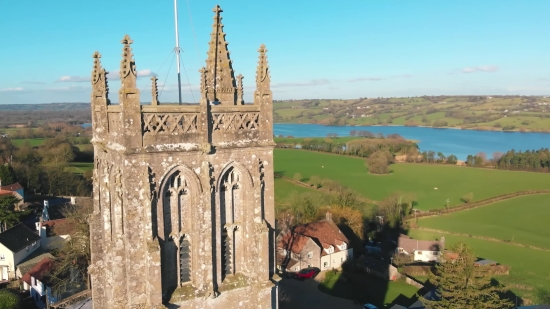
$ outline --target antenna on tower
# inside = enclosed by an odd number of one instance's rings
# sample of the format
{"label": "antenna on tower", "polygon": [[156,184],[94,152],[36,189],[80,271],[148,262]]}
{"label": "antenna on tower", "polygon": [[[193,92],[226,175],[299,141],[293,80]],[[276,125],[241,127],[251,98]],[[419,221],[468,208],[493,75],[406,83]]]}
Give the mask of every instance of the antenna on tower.
{"label": "antenna on tower", "polygon": [[174,0],[174,5],[175,25],[176,46],[174,50],[176,54],[177,62],[178,85],[179,101],[179,105],[182,105],[181,83],[180,64],[180,52],[181,50],[179,46],[179,42],[178,23],[178,17],[177,0]]}

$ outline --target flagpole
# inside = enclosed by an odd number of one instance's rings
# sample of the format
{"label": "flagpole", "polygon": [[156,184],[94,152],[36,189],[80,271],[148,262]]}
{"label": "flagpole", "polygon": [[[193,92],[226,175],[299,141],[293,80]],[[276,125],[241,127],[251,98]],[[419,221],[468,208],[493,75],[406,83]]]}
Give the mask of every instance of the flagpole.
{"label": "flagpole", "polygon": [[178,22],[178,17],[177,0],[174,0],[174,6],[175,26],[176,45],[175,49],[177,60],[177,65],[178,83],[179,103],[179,105],[182,105],[181,83],[180,64],[180,50],[179,43]]}

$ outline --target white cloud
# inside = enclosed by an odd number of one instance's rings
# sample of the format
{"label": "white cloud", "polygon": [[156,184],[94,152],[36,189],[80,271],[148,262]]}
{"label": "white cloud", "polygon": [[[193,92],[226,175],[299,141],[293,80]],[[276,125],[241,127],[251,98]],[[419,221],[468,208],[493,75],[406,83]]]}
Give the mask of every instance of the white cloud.
{"label": "white cloud", "polygon": [[352,82],[369,81],[379,81],[383,79],[380,77],[362,77],[360,78],[356,78],[348,80],[348,82]]}
{"label": "white cloud", "polygon": [[22,87],[16,87],[14,88],[8,88],[0,89],[0,92],[20,92],[24,90]]}
{"label": "white cloud", "polygon": [[326,79],[315,79],[308,82],[298,82],[278,83],[271,86],[272,88],[289,87],[297,87],[310,86],[314,86],[330,84],[330,80]]}
{"label": "white cloud", "polygon": [[55,82],[88,82],[90,81],[90,77],[74,76],[62,76]]}
{"label": "white cloud", "polygon": [[483,65],[485,66],[469,67],[463,68],[462,71],[464,73],[485,72],[486,72],[490,73],[498,71],[498,66],[494,65]]}
{"label": "white cloud", "polygon": [[[55,82],[90,82],[90,77],[78,76],[62,76]],[[149,69],[145,69],[143,70],[138,70],[137,73],[137,77],[149,77],[156,76],[158,75]],[[119,70],[115,70],[117,71],[108,72],[107,77],[108,80],[120,80],[120,75]]]}

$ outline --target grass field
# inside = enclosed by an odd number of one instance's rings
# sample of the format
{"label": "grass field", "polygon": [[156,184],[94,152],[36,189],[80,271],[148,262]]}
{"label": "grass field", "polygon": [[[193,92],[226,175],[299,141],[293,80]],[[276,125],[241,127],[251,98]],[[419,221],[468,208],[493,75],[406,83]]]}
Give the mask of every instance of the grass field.
{"label": "grass field", "polygon": [[502,240],[511,240],[518,243],[549,249],[550,249],[550,229],[546,218],[550,218],[550,195],[544,194],[536,195],[518,197],[482,207],[458,212],[442,216],[419,219],[418,225],[422,227],[481,236],[489,237]]}
{"label": "grass field", "polygon": [[532,287],[544,287],[550,290],[550,252],[533,249],[502,243],[485,240],[471,238],[464,236],[459,236],[416,230],[411,230],[408,235],[417,239],[429,240],[440,239],[441,236],[445,236],[446,248],[459,241],[461,241],[469,245],[479,257],[494,260],[502,264],[511,266],[510,275],[498,276],[496,279],[505,284],[515,292],[520,295],[529,295]]}
{"label": "grass field", "polygon": [[274,183],[275,187],[275,202],[276,208],[280,209],[285,208],[288,197],[294,193],[318,192],[316,190],[297,185],[289,181],[280,178],[276,178]]}
{"label": "grass field", "polygon": [[93,170],[93,163],[91,162],[70,162],[69,165],[68,170],[76,174],[83,174],[84,172]]}
{"label": "grass field", "polygon": [[42,145],[47,139],[43,138],[32,138],[30,139],[13,139],[11,140],[13,144],[17,147],[21,146],[27,142],[33,147]]}
{"label": "grass field", "polygon": [[440,165],[412,164],[395,164],[391,166],[393,173],[388,175],[374,175],[367,172],[364,159],[337,155],[290,149],[276,149],[274,153],[275,163],[275,171],[283,173],[287,177],[292,178],[295,173],[301,173],[304,178],[308,178],[313,175],[334,180],[368,198],[375,200],[381,200],[397,191],[415,193],[418,203],[417,208],[424,210],[440,208],[444,208],[446,200],[450,200],[450,206],[461,204],[460,199],[466,194],[472,192],[474,196],[474,201],[514,192],[525,190],[550,189],[550,174],[541,173],[519,172]]}

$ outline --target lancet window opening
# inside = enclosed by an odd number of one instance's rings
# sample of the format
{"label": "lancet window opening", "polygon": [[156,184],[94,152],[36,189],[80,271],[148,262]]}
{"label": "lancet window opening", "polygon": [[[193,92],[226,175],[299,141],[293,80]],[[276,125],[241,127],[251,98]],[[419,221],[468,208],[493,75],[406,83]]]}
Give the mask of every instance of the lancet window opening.
{"label": "lancet window opening", "polygon": [[237,269],[236,264],[236,259],[238,242],[240,235],[238,226],[242,209],[242,186],[240,180],[240,173],[232,166],[224,175],[221,180],[220,201],[221,233],[221,249],[222,253],[221,258],[222,281],[228,275],[232,275],[236,273]]}

